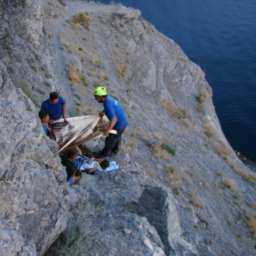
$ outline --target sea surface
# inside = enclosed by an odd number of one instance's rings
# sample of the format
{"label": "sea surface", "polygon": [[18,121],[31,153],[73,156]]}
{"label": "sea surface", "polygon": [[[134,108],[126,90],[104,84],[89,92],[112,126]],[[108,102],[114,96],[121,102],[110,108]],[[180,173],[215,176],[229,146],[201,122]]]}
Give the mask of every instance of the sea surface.
{"label": "sea surface", "polygon": [[149,21],[154,24],[157,29],[177,42],[191,59],[202,67],[205,72],[214,92],[214,103],[225,134],[235,150],[239,151],[251,159],[256,160],[256,0],[121,0],[117,1],[101,0],[102,3],[118,2],[141,10],[144,17]]}

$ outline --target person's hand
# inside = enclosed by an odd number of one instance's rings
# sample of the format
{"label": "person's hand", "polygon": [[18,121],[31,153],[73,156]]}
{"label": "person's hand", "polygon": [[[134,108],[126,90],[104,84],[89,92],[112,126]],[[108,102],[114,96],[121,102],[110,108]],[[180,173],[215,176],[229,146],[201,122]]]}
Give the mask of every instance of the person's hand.
{"label": "person's hand", "polygon": [[67,126],[69,123],[66,118],[64,118],[64,122]]}

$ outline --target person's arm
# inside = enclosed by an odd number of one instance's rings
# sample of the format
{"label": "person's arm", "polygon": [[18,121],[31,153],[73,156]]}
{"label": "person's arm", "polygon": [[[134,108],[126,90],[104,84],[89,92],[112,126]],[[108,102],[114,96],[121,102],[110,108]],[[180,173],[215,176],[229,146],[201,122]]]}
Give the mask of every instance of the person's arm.
{"label": "person's arm", "polygon": [[107,136],[112,129],[113,131],[113,129],[115,126],[117,122],[117,118],[118,117],[114,116],[109,123],[109,124],[106,129],[105,132]]}
{"label": "person's arm", "polygon": [[117,122],[118,121],[116,116],[115,109],[113,104],[109,104],[107,107],[108,117],[110,121],[108,125],[107,126],[104,131],[105,135],[108,135],[111,130],[113,129]]}

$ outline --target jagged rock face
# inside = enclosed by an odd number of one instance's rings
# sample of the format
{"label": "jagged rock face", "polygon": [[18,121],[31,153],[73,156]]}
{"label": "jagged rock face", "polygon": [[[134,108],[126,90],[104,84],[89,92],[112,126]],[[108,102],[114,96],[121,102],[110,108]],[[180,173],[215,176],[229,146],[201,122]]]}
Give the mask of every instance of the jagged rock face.
{"label": "jagged rock face", "polygon": [[251,255],[255,254],[253,235],[255,231],[255,176],[239,161],[223,135],[211,101],[212,93],[201,69],[190,61],[173,41],[165,37],[143,19],[138,11],[114,5],[108,6],[77,1],[68,1],[64,4],[58,1],[0,1],[2,20],[0,27],[0,54],[2,63],[0,68],[1,148],[0,153],[2,161],[0,169],[1,179],[1,226],[6,232],[0,233],[1,244],[0,251],[7,246],[9,255],[31,255],[42,254],[65,228],[66,207],[63,192],[63,171],[49,141],[42,134],[36,119],[37,106],[52,88],[58,88],[67,99],[70,114],[96,113],[100,108],[92,97],[93,83],[99,82],[108,86],[112,94],[121,100],[127,111],[130,125],[125,135],[120,154],[115,157],[121,167],[117,173],[93,176],[84,176],[78,190],[69,189],[68,202],[71,208],[67,229],[48,251],[47,255],[195,255]]}
{"label": "jagged rock face", "polygon": [[0,106],[1,114],[0,118],[1,130],[1,159],[0,174],[1,180],[0,195],[1,213],[0,217],[1,223],[0,235],[1,239],[0,255],[35,255],[43,253],[66,227],[66,214],[63,190],[63,185],[65,181],[65,173],[59,166],[59,161],[55,157],[53,150],[57,150],[54,145],[48,146],[49,142],[45,139],[41,133],[41,129],[35,117],[35,108],[30,100],[22,94],[21,90],[17,90],[12,83],[3,64],[0,64],[0,78],[1,97]]}
{"label": "jagged rock face", "polygon": [[[0,120],[1,134],[0,143],[1,147],[0,154],[1,159],[0,170],[0,203],[1,207],[0,218],[0,255],[10,256],[13,255],[40,255],[45,252],[52,243],[66,227],[67,215],[63,190],[65,182],[65,171],[60,167],[60,163],[56,155],[56,146],[49,141],[43,136],[40,125],[37,120],[37,110],[32,102],[24,93],[13,81],[14,77],[10,71],[2,61],[10,62],[9,56],[6,55],[8,50],[11,56],[12,45],[3,43],[7,37],[14,38],[18,41],[20,36],[13,34],[15,31],[14,23],[8,28],[8,24],[0,23],[1,28],[0,51],[1,55],[0,68]],[[12,11],[19,7],[20,1],[13,2],[8,1],[0,2],[0,5],[4,3],[2,11],[5,19],[9,21],[9,11],[13,19],[17,18]],[[22,50],[17,48],[16,51],[20,51],[19,55],[22,55]],[[24,59],[28,57],[24,55]]]}

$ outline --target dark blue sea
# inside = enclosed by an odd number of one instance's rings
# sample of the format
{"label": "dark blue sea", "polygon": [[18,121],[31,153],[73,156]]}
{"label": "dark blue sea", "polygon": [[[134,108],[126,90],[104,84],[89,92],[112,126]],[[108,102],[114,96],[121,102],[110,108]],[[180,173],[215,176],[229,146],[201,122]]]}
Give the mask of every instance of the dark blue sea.
{"label": "dark blue sea", "polygon": [[222,127],[227,138],[234,148],[250,158],[256,160],[256,0],[122,0],[116,1],[102,0],[103,3],[117,2],[140,9],[144,17],[156,26],[156,28],[169,37],[175,40],[192,60],[201,66],[206,73],[209,82],[213,88],[214,94],[214,102]]}

